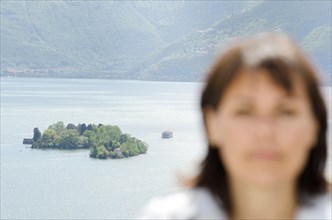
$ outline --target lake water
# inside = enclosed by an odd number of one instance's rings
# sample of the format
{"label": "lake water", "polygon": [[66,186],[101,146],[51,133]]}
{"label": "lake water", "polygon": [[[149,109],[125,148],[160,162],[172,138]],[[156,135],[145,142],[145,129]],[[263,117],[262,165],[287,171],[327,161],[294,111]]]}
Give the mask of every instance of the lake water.
{"label": "lake water", "polygon": [[[187,174],[193,172],[194,165],[201,159],[205,152],[205,142],[201,122],[199,107],[199,96],[202,84],[198,83],[181,83],[97,80],[64,79],[12,78],[1,78],[1,219],[126,219],[136,217],[141,209],[151,198],[171,193],[177,190],[176,174],[180,172]],[[96,123],[117,125],[125,132],[146,141],[150,146],[147,154],[121,160],[99,160],[89,158],[89,150],[68,151],[31,149],[22,144],[22,138],[31,138],[33,128],[37,127],[42,131],[57,121],[68,123]],[[331,87],[323,87],[323,91],[331,113]],[[161,131],[171,129],[174,134],[174,139],[160,139]],[[329,162],[327,173],[331,174],[331,162]],[[328,123],[331,127],[331,118]]]}

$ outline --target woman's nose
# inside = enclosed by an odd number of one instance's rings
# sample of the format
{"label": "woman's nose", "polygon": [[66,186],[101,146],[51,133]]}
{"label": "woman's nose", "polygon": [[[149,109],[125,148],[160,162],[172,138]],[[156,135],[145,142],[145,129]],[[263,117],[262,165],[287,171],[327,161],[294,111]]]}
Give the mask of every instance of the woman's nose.
{"label": "woman's nose", "polygon": [[275,134],[276,125],[274,121],[273,117],[269,116],[259,116],[261,117],[257,117],[255,121],[254,128],[252,129],[255,129],[256,136],[258,139],[267,140],[271,140]]}

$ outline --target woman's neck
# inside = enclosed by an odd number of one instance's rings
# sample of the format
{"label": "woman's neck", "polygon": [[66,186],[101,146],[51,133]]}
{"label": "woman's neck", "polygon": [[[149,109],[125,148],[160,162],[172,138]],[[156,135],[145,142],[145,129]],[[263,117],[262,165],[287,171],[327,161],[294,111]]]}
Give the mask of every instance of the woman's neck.
{"label": "woman's neck", "polygon": [[232,182],[231,184],[231,193],[233,209],[233,213],[230,219],[256,219],[254,220],[263,219],[294,219],[296,212],[297,207],[296,190],[295,184],[285,184],[284,186],[272,187],[262,187],[254,186],[247,184],[241,184]]}

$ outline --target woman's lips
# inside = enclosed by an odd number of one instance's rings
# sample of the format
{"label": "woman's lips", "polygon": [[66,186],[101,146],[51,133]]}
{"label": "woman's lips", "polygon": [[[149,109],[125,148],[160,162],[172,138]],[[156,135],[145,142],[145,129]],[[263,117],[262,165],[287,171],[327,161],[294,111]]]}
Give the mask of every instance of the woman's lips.
{"label": "woman's lips", "polygon": [[280,154],[275,152],[269,151],[257,151],[252,153],[252,158],[260,160],[276,160],[280,159]]}

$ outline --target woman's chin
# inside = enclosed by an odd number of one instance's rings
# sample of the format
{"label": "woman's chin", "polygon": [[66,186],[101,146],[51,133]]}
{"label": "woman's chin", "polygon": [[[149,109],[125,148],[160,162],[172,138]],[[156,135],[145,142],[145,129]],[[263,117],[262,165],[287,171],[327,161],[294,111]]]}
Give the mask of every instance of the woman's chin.
{"label": "woman's chin", "polygon": [[287,178],[286,178],[281,175],[276,174],[278,173],[268,172],[262,172],[258,173],[251,173],[251,176],[247,177],[248,183],[250,183],[250,185],[267,188],[274,187],[282,186],[282,185],[291,183],[293,181],[291,181]]}

